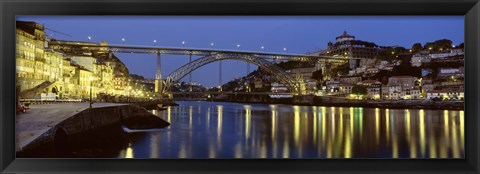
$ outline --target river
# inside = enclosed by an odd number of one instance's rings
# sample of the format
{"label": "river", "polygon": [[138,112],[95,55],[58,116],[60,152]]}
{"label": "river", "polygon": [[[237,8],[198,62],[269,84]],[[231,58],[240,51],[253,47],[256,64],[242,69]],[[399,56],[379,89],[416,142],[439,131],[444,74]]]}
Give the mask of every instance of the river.
{"label": "river", "polygon": [[151,112],[172,124],[164,129],[129,134],[129,139],[115,157],[124,158],[292,158],[296,159],[301,158],[464,158],[464,111],[456,110],[391,109],[377,108],[344,107],[300,106],[273,104],[251,104],[193,101],[180,101],[178,106],[170,107],[166,110],[160,111],[155,110]]}

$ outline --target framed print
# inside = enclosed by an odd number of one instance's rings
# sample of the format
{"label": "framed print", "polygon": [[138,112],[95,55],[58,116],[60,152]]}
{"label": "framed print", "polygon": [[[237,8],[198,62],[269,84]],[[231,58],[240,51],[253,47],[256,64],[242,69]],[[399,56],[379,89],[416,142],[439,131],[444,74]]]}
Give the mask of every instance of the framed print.
{"label": "framed print", "polygon": [[435,1],[243,1],[175,1],[101,1],[97,2],[67,1],[2,1],[1,94],[1,173],[118,173],[302,173],[478,173],[478,81],[479,3],[475,0],[458,2],[451,0]]}

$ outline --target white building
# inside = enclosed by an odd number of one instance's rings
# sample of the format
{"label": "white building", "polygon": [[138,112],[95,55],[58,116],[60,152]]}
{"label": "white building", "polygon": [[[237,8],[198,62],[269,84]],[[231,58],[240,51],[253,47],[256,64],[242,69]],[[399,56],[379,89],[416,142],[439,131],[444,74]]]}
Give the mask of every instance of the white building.
{"label": "white building", "polygon": [[464,98],[464,91],[461,89],[445,89],[441,90],[436,90],[428,91],[426,94],[426,98],[432,100],[432,99],[451,100],[463,100]]}

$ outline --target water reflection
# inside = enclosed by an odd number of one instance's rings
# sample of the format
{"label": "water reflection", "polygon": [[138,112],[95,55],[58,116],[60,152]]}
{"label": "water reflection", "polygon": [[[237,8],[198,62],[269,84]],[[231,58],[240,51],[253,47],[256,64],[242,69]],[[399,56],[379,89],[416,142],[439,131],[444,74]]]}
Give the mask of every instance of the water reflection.
{"label": "water reflection", "polygon": [[283,105],[247,104],[204,102],[182,102],[176,107],[169,107],[163,111],[151,111],[156,115],[171,122],[171,126],[158,132],[152,132],[132,134],[132,141],[117,155],[122,158],[464,158],[464,111],[432,110],[367,108],[351,107],[346,108],[338,107],[295,106]]}

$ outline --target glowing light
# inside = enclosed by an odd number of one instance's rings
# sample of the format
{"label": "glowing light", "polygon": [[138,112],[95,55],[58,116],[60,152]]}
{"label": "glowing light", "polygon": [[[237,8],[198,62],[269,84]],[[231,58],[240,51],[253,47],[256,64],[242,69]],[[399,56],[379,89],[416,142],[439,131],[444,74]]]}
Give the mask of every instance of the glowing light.
{"label": "glowing light", "polygon": [[133,149],[131,145],[131,143],[129,143],[127,149],[126,148],[126,153],[125,158],[133,158],[134,156]]}
{"label": "glowing light", "polygon": [[313,139],[315,146],[317,142],[317,134],[318,130],[317,126],[318,122],[317,107],[315,106],[311,107],[313,108],[313,117],[314,115],[313,120]]}
{"label": "glowing light", "polygon": [[411,143],[411,117],[410,112],[407,108],[405,111],[406,116],[405,117],[406,122],[405,124],[406,134],[406,138],[408,143]]}
{"label": "glowing light", "polygon": [[209,158],[215,158],[216,154],[216,149],[214,145],[214,143],[209,143]]}
{"label": "glowing light", "polygon": [[457,129],[457,124],[453,123],[452,124],[452,142],[451,140],[452,146],[452,154],[453,158],[460,158],[460,149],[458,143],[459,145],[457,131],[458,127]]}
{"label": "glowing light", "polygon": [[247,140],[248,140],[250,136],[251,118],[251,106],[249,105],[245,105],[244,108],[246,113],[245,116],[245,135]]}
{"label": "glowing light", "polygon": [[420,128],[419,129],[420,139],[420,143],[421,153],[422,157],[425,157],[426,145],[425,125],[425,116],[424,111],[422,108],[419,112],[419,119],[420,125],[419,123]]}
{"label": "glowing light", "polygon": [[354,127],[354,114],[355,116],[353,109],[353,107],[351,107],[349,108],[350,120],[350,132],[352,139],[354,135],[354,133],[353,135]]}
{"label": "glowing light", "polygon": [[385,118],[386,132],[386,141],[388,145],[390,142],[390,122],[389,109],[386,109],[385,112],[386,117],[385,115],[386,120]]}
{"label": "glowing light", "polygon": [[322,142],[323,144],[327,141],[325,141],[326,137],[326,109],[323,105],[321,108],[322,112],[321,110],[322,114]]}
{"label": "glowing light", "polygon": [[[447,110],[444,110],[444,115],[443,119],[444,123],[444,132],[445,142],[450,142],[449,133],[450,128],[449,127],[449,114]],[[440,146],[440,158],[447,158],[447,153],[448,155],[447,148],[448,148],[446,143],[445,143]]]}
{"label": "glowing light", "polygon": [[[350,130],[346,131],[345,143],[344,154],[344,158],[351,158],[352,156],[351,147],[352,149],[351,136],[350,131],[348,131]],[[350,128],[347,127],[349,130]]]}
{"label": "glowing light", "polygon": [[223,106],[221,105],[217,105],[217,113],[218,111],[217,116],[217,139],[219,144],[222,132],[222,125],[223,121],[222,123],[223,113]]}
{"label": "glowing light", "polygon": [[240,142],[238,142],[235,146],[235,158],[242,158],[242,146]]}
{"label": "glowing light", "polygon": [[464,111],[462,111],[464,110],[460,111],[460,116],[459,114],[460,120],[460,131],[461,145],[462,151],[464,148],[464,127],[465,129],[464,124]]}
{"label": "glowing light", "polygon": [[282,157],[285,158],[289,158],[290,154],[289,153],[288,136],[284,139],[283,149],[283,153]]}
{"label": "glowing light", "polygon": [[170,124],[171,122],[171,106],[168,106],[167,109],[167,119]]}
{"label": "glowing light", "polygon": [[277,156],[277,147],[276,136],[277,120],[277,115],[276,106],[274,105],[270,105],[272,112],[272,120],[271,124],[272,130],[271,129],[272,135],[273,149],[272,153],[274,158],[278,157]]}
{"label": "glowing light", "polygon": [[299,147],[298,146],[300,139],[300,111],[299,106],[293,106],[294,110],[294,139],[295,147]]}
{"label": "glowing light", "polygon": [[375,108],[375,132],[376,142],[377,146],[379,143],[380,137],[379,133],[380,135],[380,127],[379,123],[380,119],[379,121],[380,114],[380,110],[379,108]]}
{"label": "glowing light", "polygon": [[210,128],[210,120],[211,112],[210,108],[211,107],[207,108],[207,130],[211,129]]}
{"label": "glowing light", "polygon": [[189,127],[190,129],[194,127],[192,127],[192,123],[193,117],[192,119],[193,115],[193,106],[190,106],[189,109]]}
{"label": "glowing light", "polygon": [[154,134],[151,136],[150,145],[150,149],[151,153],[150,154],[150,158],[158,158],[160,153],[159,149],[160,143],[158,143],[159,141],[159,134]]}

